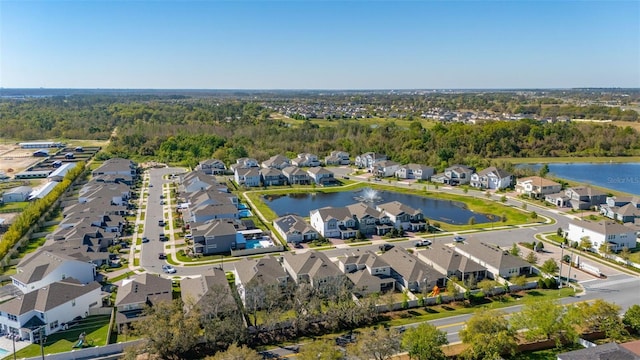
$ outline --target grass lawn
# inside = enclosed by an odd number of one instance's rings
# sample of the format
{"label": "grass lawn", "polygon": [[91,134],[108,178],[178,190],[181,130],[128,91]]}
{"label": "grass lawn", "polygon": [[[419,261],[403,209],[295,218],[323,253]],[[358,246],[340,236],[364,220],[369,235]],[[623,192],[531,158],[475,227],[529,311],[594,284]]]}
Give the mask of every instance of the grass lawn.
{"label": "grass lawn", "polygon": [[0,210],[4,212],[20,212],[24,210],[30,203],[31,202],[8,202],[10,203],[5,203],[0,206]]}
{"label": "grass lawn", "polygon": [[126,278],[130,276],[132,276],[136,275],[136,273],[132,271],[130,271],[123,274],[112,278],[108,278],[109,282],[113,283]]}
{"label": "grass lawn", "polygon": [[[78,338],[82,331],[86,333],[85,343],[91,346],[102,346],[107,344],[108,336],[108,329],[110,316],[106,315],[91,316],[81,320],[79,324],[68,330],[62,330],[47,337],[44,349],[45,355],[69,351],[73,350],[73,346],[78,342]],[[26,358],[39,356],[41,352],[39,344],[32,344],[21,350],[16,353],[16,358]],[[11,356],[6,358],[13,358]]]}
{"label": "grass lawn", "polygon": [[46,238],[44,237],[40,237],[38,238],[30,239],[26,247],[24,247],[20,253],[19,257],[22,257],[27,254],[35,251],[39,248],[46,242]]}

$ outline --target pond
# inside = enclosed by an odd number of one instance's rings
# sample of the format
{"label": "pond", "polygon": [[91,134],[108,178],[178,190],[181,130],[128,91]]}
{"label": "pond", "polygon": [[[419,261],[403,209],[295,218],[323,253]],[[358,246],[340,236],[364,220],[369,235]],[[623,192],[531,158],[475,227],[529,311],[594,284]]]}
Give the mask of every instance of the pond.
{"label": "pond", "polygon": [[420,209],[426,217],[434,221],[457,225],[467,224],[471,216],[475,218],[476,223],[487,223],[491,221],[486,215],[475,213],[467,208],[464,203],[454,201],[437,199],[416,195],[386,191],[377,191],[366,188],[362,190],[326,193],[302,193],[283,195],[266,195],[261,198],[279,217],[289,214],[296,214],[307,218],[311,210],[330,206],[335,207],[342,207],[362,201],[370,203],[374,208],[376,204],[394,201],[398,201],[415,209]]}

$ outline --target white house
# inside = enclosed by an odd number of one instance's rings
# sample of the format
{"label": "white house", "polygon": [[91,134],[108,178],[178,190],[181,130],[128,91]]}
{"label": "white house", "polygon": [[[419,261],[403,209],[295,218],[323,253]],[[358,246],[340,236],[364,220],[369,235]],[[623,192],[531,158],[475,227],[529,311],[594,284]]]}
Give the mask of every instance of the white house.
{"label": "white house", "polygon": [[360,168],[367,168],[370,172],[375,162],[383,160],[387,160],[387,156],[383,154],[378,154],[373,152],[369,152],[364,154],[357,156],[355,160],[355,165]]}
{"label": "white house", "polygon": [[426,222],[424,218],[424,215],[421,210],[410,207],[397,201],[394,201],[377,205],[376,209],[387,215],[396,228],[411,231],[422,231],[426,230]]}
{"label": "white house", "polygon": [[318,159],[317,155],[309,153],[300,153],[302,154],[298,154],[296,158],[291,161],[291,164],[300,167],[315,167],[320,166],[320,162]]}
{"label": "white house", "polygon": [[49,251],[41,250],[22,262],[17,266],[16,273],[11,276],[13,284],[25,294],[42,288],[52,283],[71,277],[84,284],[94,281],[96,272],[94,264],[87,262],[80,261],[70,256],[59,254],[55,254]]}
{"label": "white house", "polygon": [[443,173],[433,175],[431,178],[431,182],[441,183],[451,185],[460,185],[469,184],[472,175],[474,171],[472,168],[462,165],[455,165],[445,169]]}
{"label": "white house", "polygon": [[395,173],[395,176],[401,179],[412,179],[429,180],[434,173],[434,168],[429,166],[418,164],[406,164],[408,165],[403,165],[398,168]]}
{"label": "white house", "polygon": [[275,155],[270,158],[262,162],[261,165],[262,168],[275,168],[281,170],[289,166],[291,166],[291,162],[290,159],[282,155]]}
{"label": "white house", "polygon": [[471,180],[470,185],[477,188],[484,189],[488,189],[495,190],[504,189],[511,186],[513,179],[513,175],[506,171],[492,166],[485,169],[477,173],[473,173],[471,176]]}
{"label": "white house", "polygon": [[248,168],[234,168],[234,179],[238,185],[244,185],[248,187],[259,187],[261,180],[261,175],[259,169],[255,167]]}
{"label": "white house", "polygon": [[315,167],[308,169],[307,173],[308,173],[310,178],[317,184],[321,184],[330,183],[334,181],[334,176],[333,172],[322,167]]}
{"label": "white house", "polygon": [[329,155],[325,157],[324,161],[326,165],[349,165],[350,163],[349,153],[342,151],[332,151]]}
{"label": "white house", "polygon": [[636,248],[637,238],[636,231],[631,228],[612,221],[603,221],[598,222],[580,221],[574,221],[570,222],[567,234],[567,239],[571,241],[575,241],[579,243],[583,238],[588,238],[592,244],[591,250],[595,251],[599,251],[600,246],[604,243],[608,243],[612,251],[619,251],[626,247],[630,249]]}
{"label": "white house", "polygon": [[90,309],[102,306],[101,285],[94,281],[87,284],[83,284],[72,278],[48,284],[29,293],[20,295],[0,305],[0,327],[3,332],[18,334],[19,338],[27,339],[32,342],[39,341],[41,328],[45,336],[49,335],[65,328],[65,323],[72,321],[76,317],[84,317],[88,315]]}
{"label": "white house", "polygon": [[311,226],[320,234],[325,237],[343,238],[342,239],[354,237],[357,232],[356,225],[356,221],[346,207],[326,207],[320,209],[312,210],[310,213]]}
{"label": "white house", "polygon": [[529,196],[539,198],[546,195],[550,194],[554,194],[560,192],[562,187],[559,183],[537,176],[528,177],[517,179],[515,188],[516,192],[520,194],[524,194]]}
{"label": "white house", "polygon": [[273,221],[274,229],[289,243],[307,242],[318,238],[318,232],[313,228],[301,217],[297,215],[287,215],[282,217],[278,218]]}
{"label": "white house", "polygon": [[374,163],[372,172],[377,176],[382,177],[391,177],[395,175],[396,171],[400,168],[401,164],[393,161],[387,160],[382,160]]}

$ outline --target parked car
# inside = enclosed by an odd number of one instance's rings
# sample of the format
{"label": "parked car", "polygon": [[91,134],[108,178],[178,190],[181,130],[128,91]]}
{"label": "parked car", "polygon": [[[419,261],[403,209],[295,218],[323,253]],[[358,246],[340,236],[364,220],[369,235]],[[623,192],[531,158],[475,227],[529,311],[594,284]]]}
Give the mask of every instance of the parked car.
{"label": "parked car", "polygon": [[464,242],[466,239],[464,237],[460,236],[454,236],[454,241],[457,242]]}
{"label": "parked car", "polygon": [[161,260],[167,259],[167,257],[165,253],[159,253],[158,258]]}
{"label": "parked car", "polygon": [[158,225],[160,226],[164,226],[165,224],[163,220],[162,219],[158,221]]}
{"label": "parked car", "polygon": [[425,246],[429,246],[433,243],[429,240],[425,240],[420,240],[415,243],[416,248],[417,247]]}
{"label": "parked car", "polygon": [[142,243],[147,243],[149,242],[149,238],[148,238],[145,236],[146,237],[142,237]]}
{"label": "parked car", "polygon": [[163,241],[168,241],[168,237],[166,237],[164,233],[161,233],[159,236],[159,241],[165,242]]}
{"label": "parked car", "polygon": [[297,242],[294,244],[294,248],[298,249],[302,249],[303,247],[301,243]]}
{"label": "parked car", "polygon": [[386,243],[379,245],[379,247],[380,251],[385,252],[393,248],[394,246],[394,245]]}
{"label": "parked car", "polygon": [[169,265],[163,265],[162,268],[164,273],[171,274],[173,274],[177,272],[175,268],[173,266]]}

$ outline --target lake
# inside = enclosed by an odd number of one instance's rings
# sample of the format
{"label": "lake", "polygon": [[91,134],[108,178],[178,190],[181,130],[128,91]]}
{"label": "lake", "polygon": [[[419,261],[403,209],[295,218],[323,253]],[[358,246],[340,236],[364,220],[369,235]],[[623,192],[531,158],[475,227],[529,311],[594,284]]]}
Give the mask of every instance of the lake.
{"label": "lake", "polygon": [[[640,195],[640,163],[548,163],[551,175],[561,178],[611,189],[636,195]],[[543,164],[522,164],[522,166],[532,167],[537,171]]]}
{"label": "lake", "polygon": [[[464,203],[446,200],[442,200],[415,195],[385,191],[375,191],[376,197],[371,204],[374,208],[376,204],[393,201],[398,201],[415,209],[420,209],[426,217],[434,221],[459,225],[468,223],[470,217],[474,216],[476,223],[487,223],[491,221],[486,215],[475,213],[467,209]],[[263,201],[279,216],[290,214],[296,214],[307,218],[311,210],[330,206],[335,207],[341,207],[353,204],[363,200],[371,189],[364,189],[355,191],[324,193],[310,193],[279,195],[263,195]]]}

